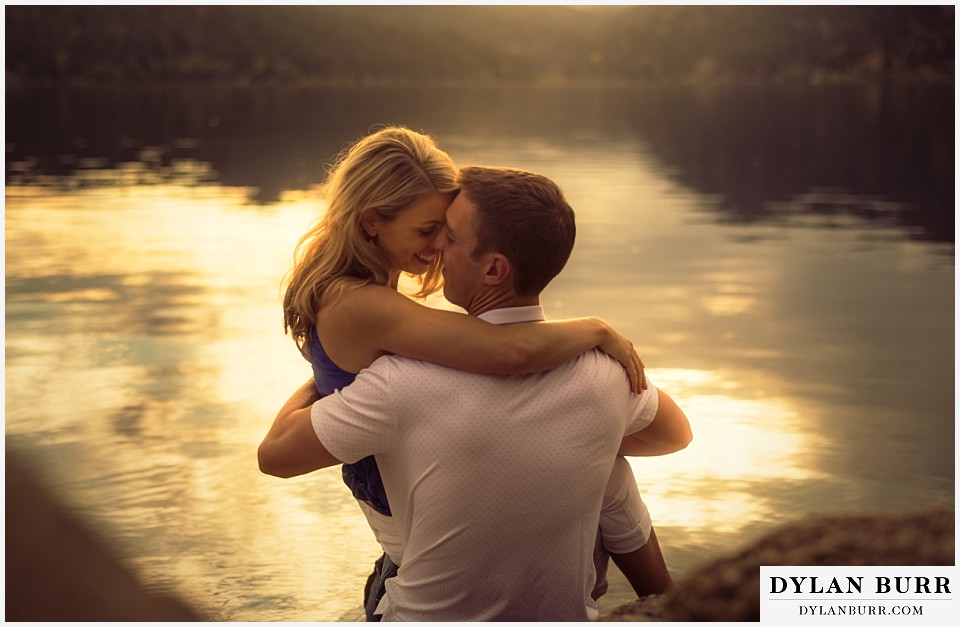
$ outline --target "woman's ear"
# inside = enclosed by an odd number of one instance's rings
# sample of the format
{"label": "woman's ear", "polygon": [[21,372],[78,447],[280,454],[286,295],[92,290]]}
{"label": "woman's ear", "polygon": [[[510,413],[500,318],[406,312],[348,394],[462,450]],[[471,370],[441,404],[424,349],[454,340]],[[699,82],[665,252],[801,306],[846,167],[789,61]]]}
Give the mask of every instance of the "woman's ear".
{"label": "woman's ear", "polygon": [[360,224],[366,235],[371,239],[376,237],[379,224],[380,218],[374,209],[368,208],[362,211],[360,217]]}
{"label": "woman's ear", "polygon": [[499,253],[494,253],[489,257],[484,275],[484,283],[491,286],[503,286],[512,276],[513,271],[512,264],[508,258]]}

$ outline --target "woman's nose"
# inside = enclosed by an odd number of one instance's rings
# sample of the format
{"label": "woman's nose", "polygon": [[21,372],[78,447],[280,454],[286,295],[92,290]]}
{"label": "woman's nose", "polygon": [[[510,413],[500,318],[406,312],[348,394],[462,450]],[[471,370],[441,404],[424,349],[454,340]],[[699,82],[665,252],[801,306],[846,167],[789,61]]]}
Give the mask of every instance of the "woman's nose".
{"label": "woman's nose", "polygon": [[433,239],[432,244],[434,248],[441,251],[444,250],[445,239],[445,228],[441,228],[438,232]]}

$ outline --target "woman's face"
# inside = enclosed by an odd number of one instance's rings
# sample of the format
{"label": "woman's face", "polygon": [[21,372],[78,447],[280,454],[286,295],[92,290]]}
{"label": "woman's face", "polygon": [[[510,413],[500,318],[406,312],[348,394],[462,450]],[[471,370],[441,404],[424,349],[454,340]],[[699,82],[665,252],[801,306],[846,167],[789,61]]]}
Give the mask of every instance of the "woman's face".
{"label": "woman's face", "polygon": [[369,224],[377,235],[378,244],[390,261],[392,270],[397,273],[404,272],[420,275],[427,271],[431,266],[438,251],[433,244],[434,238],[444,224],[444,213],[453,199],[454,194],[428,193],[416,200],[389,222],[375,216]]}

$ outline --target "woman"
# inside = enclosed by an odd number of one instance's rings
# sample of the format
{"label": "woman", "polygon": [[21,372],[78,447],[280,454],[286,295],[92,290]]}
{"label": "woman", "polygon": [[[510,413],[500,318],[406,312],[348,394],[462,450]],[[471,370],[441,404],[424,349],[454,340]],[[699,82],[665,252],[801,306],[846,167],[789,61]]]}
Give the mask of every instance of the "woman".
{"label": "woman", "polygon": [[[481,373],[514,374],[537,372],[556,367],[586,351],[597,347],[614,357],[626,368],[635,393],[643,388],[643,366],[631,343],[602,321],[591,318],[517,326],[495,326],[464,314],[434,309],[419,304],[397,291],[401,272],[419,277],[420,290],[415,296],[424,297],[441,288],[441,259],[432,241],[444,223],[444,212],[456,194],[456,171],[451,159],[428,137],[401,127],[387,127],[359,140],[339,157],[323,187],[329,207],[319,222],[300,240],[283,300],[285,329],[290,332],[304,356],[312,362],[317,390],[322,396],[351,383],[355,374],[382,355],[396,354]],[[373,456],[343,467],[343,475],[389,559],[398,565],[403,551]],[[372,618],[373,607],[367,606],[368,618]]]}

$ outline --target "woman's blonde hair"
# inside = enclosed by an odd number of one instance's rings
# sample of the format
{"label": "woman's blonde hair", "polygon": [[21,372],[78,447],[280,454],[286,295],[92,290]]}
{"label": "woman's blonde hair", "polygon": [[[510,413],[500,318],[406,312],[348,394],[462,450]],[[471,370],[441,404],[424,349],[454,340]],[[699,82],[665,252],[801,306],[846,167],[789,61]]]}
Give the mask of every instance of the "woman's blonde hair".
{"label": "woman's blonde hair", "polygon": [[[317,223],[299,240],[294,253],[294,262],[283,298],[284,328],[301,347],[315,321],[318,310],[352,280],[367,284],[389,285],[391,265],[374,238],[370,238],[361,226],[361,216],[366,209],[372,209],[383,220],[390,221],[424,194],[457,192],[456,169],[450,157],[438,147],[432,137],[398,126],[387,126],[361,139],[340,153],[321,188],[327,203],[327,209]],[[441,257],[438,253],[428,271],[419,278],[421,288],[415,296],[424,297],[441,288]]]}

